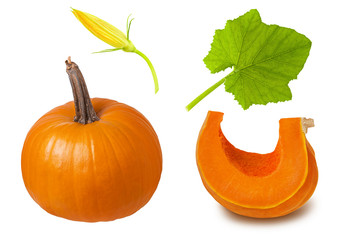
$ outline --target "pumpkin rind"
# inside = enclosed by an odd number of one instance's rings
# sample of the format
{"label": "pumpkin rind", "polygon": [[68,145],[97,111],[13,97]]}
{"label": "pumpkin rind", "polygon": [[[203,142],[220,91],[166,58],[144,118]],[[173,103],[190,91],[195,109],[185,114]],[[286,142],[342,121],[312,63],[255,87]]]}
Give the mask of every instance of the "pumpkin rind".
{"label": "pumpkin rind", "polygon": [[[276,217],[292,212],[304,204],[310,197],[315,189],[317,181],[317,168],[313,150],[302,132],[301,118],[284,119],[280,120],[279,141],[274,152],[267,154],[250,153],[237,149],[228,142],[222,132],[220,126],[224,113],[209,111],[208,115],[200,132],[197,145],[197,164],[204,185],[211,195],[222,205],[232,211],[245,216],[258,217]],[[272,162],[278,161],[275,165],[271,166]],[[264,161],[263,165],[256,161]]]}
{"label": "pumpkin rind", "polygon": [[128,216],[137,211],[149,201],[156,189],[161,176],[162,166],[162,155],[158,138],[150,123],[140,112],[129,106],[108,99],[94,98],[92,104],[100,120],[92,123],[84,125],[73,121],[74,113],[74,103],[70,102],[51,110],[36,122],[27,135],[22,152],[22,172],[25,185],[32,198],[44,209],[54,215],[73,220],[90,222],[101,221],[108,221]]}

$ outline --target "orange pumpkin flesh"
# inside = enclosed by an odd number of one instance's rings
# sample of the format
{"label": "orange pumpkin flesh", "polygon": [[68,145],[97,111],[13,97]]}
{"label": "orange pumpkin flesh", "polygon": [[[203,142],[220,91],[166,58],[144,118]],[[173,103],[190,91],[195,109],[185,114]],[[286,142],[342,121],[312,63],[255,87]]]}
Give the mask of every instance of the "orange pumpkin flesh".
{"label": "orange pumpkin flesh", "polygon": [[131,215],[142,207],[149,201],[156,189],[159,181],[162,169],[162,155],[158,138],[149,121],[139,112],[130,106],[111,100],[99,98],[92,98],[91,102],[96,113],[98,120],[88,124],[83,124],[74,121],[75,106],[73,101],[55,108],[40,118],[30,130],[25,141],[22,154],[22,172],[25,185],[32,198],[44,209],[51,214],[71,220],[91,222],[113,220]]}
{"label": "orange pumpkin flesh", "polygon": [[267,154],[260,154],[247,152],[237,149],[226,139],[221,130],[220,124],[223,118],[223,113],[209,111],[198,138],[196,155],[198,168],[204,185],[209,192],[221,205],[238,214],[251,217],[264,218],[283,216],[301,207],[311,196],[316,188],[318,173],[313,149],[307,141],[304,132],[304,123],[302,118],[280,119],[279,141],[274,151]]}

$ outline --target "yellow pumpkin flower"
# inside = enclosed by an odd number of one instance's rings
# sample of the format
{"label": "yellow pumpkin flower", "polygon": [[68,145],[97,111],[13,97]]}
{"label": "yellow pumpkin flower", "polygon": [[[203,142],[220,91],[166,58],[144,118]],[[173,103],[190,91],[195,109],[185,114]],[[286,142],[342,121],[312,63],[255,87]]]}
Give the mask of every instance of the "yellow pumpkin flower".
{"label": "yellow pumpkin flower", "polygon": [[80,22],[93,34],[99,39],[116,48],[127,49],[132,48],[133,51],[135,49],[133,45],[127,38],[125,34],[115,27],[107,22],[91,14],[74,9],[71,9],[73,13]]}
{"label": "yellow pumpkin flower", "polygon": [[147,63],[151,71],[154,80],[155,88],[155,93],[159,90],[158,82],[154,67],[150,61],[146,56],[146,55],[141,52],[135,48],[134,44],[129,40],[129,33],[131,22],[133,20],[127,22],[127,36],[120,30],[109,23],[93,15],[76,9],[72,9],[72,12],[79,21],[94,35],[101,40],[110,45],[114,47],[113,49],[108,49],[101,51],[97,52],[97,53],[117,51],[118,50],[122,50],[126,52],[133,52],[137,54],[143,58]]}

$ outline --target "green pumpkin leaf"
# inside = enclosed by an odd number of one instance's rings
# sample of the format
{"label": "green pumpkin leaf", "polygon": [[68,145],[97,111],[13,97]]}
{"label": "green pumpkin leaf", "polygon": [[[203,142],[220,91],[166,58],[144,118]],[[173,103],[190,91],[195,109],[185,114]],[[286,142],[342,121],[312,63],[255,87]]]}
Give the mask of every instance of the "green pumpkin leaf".
{"label": "green pumpkin leaf", "polygon": [[[305,36],[292,29],[287,28],[276,25],[268,25],[262,22],[258,11],[254,9],[234,20],[227,21],[225,28],[221,30],[216,30],[210,51],[204,59],[207,68],[213,73],[219,72],[228,68],[234,69],[230,74],[215,84],[220,85],[224,82],[226,91],[233,94],[235,98],[244,109],[248,109],[252,104],[266,104],[270,102],[275,102],[291,100],[292,96],[288,84],[291,80],[296,79],[298,74],[303,68],[310,51],[311,45],[311,41]],[[188,105],[188,111],[198,102],[202,99],[196,99]],[[208,92],[199,96],[210,94],[210,88],[204,92]]]}

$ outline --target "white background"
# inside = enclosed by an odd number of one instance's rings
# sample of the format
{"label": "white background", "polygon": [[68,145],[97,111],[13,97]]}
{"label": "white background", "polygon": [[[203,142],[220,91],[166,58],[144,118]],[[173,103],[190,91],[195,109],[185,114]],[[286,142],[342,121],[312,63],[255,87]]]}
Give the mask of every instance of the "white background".
{"label": "white background", "polygon": [[[120,1],[43,1],[2,1],[0,5],[1,78],[0,171],[0,239],[264,239],[325,239],[329,237],[347,239],[359,239],[360,196],[359,119],[360,88],[359,69],[360,17],[356,1],[244,1],[186,1]],[[91,224],[66,220],[46,213],[29,196],[22,182],[21,169],[21,155],[22,145],[28,131],[38,118],[51,109],[72,100],[72,94],[64,62],[69,55],[80,67],[86,79],[91,96],[110,98],[135,107],[149,119],[158,134],[163,152],[163,173],[157,190],[148,204],[134,215],[114,221]],[[282,218],[261,220],[238,216],[225,210],[209,195],[203,186],[196,167],[195,149],[198,133],[209,109],[226,113],[222,125],[225,136],[237,147],[244,150],[265,153],[274,150],[278,135],[278,119],[285,117],[313,117],[317,126],[309,130],[308,137],[316,152],[319,174],[318,186],[311,200],[298,211]],[[226,75],[228,71],[212,75],[202,61],[209,51],[215,29],[224,28],[226,20],[236,18],[253,8],[258,8],[264,22],[292,28],[306,35],[313,43],[309,58],[298,78],[290,83],[294,100],[283,103],[253,106],[245,112],[221,86],[189,112],[184,107],[200,93]],[[152,77],[145,61],[135,54],[120,52],[97,54],[90,53],[110,47],[91,35],[72,15],[70,6],[96,15],[125,31],[126,18],[131,12],[134,16],[130,37],[136,47],[150,58],[158,74],[160,90],[155,96]]]}

